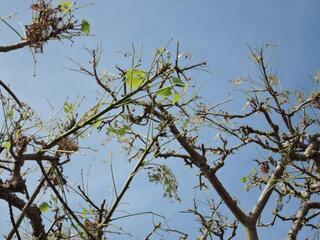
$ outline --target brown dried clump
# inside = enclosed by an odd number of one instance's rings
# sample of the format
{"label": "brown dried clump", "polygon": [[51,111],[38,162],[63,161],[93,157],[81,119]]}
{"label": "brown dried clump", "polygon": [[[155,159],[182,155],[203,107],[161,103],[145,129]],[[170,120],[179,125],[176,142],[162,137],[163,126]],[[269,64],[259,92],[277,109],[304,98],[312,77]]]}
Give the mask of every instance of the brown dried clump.
{"label": "brown dried clump", "polygon": [[69,38],[77,34],[73,30],[77,30],[75,26],[76,22],[72,20],[73,15],[72,17],[71,13],[68,18],[60,7],[54,7],[49,3],[44,2],[46,1],[40,1],[31,5],[31,9],[33,10],[33,20],[31,24],[26,26],[26,40],[31,42],[31,46],[37,51],[43,52],[43,44],[50,39],[59,39],[63,36]]}
{"label": "brown dried clump", "polygon": [[260,167],[260,171],[264,174],[268,174],[270,170],[270,168],[268,162],[264,162],[262,163],[261,163]]}
{"label": "brown dried clump", "polygon": [[67,137],[65,138],[64,138],[58,142],[57,154],[66,153],[64,154],[69,155],[73,153],[78,151],[79,150],[79,146],[78,145],[74,140]]}

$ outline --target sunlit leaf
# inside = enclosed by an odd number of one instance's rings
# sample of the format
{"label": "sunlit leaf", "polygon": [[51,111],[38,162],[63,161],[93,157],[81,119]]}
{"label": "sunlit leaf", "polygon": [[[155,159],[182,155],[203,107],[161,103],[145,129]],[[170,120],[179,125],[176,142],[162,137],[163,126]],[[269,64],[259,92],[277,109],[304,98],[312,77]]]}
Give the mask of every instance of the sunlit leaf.
{"label": "sunlit leaf", "polygon": [[146,79],[146,74],[145,72],[141,70],[130,69],[126,72],[125,77],[125,81],[129,88],[132,89],[136,89],[141,86],[141,85]]}
{"label": "sunlit leaf", "polygon": [[60,9],[62,13],[67,13],[71,11],[72,3],[69,1],[59,1],[59,9]]}
{"label": "sunlit leaf", "polygon": [[157,52],[159,55],[163,54],[164,50],[164,48],[159,48],[158,47]]}
{"label": "sunlit leaf", "polygon": [[81,25],[81,31],[86,34],[88,35],[90,32],[90,23],[86,20],[82,20]]}
{"label": "sunlit leaf", "polygon": [[172,100],[172,105],[173,105],[178,102],[181,97],[178,93],[175,93]]}
{"label": "sunlit leaf", "polygon": [[11,147],[11,142],[9,141],[5,141],[7,142],[3,142],[2,145],[3,148],[8,149]]}

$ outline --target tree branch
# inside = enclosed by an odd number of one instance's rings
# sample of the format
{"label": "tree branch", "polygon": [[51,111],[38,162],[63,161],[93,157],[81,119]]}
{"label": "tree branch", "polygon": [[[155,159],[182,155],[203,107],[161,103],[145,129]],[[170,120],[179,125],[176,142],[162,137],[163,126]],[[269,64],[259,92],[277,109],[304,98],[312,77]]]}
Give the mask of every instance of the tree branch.
{"label": "tree branch", "polygon": [[309,210],[313,208],[320,208],[320,202],[312,202],[308,201],[303,203],[297,213],[296,212],[295,220],[294,220],[290,230],[289,231],[287,236],[287,240],[293,240],[297,239],[298,232],[299,232],[302,227],[304,223],[305,218],[308,213]]}

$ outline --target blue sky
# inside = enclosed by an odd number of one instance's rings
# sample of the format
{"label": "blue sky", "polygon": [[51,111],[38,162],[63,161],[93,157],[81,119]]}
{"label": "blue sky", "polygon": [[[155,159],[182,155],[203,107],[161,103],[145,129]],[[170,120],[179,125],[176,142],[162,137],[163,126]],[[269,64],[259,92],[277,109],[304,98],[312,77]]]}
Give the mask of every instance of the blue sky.
{"label": "blue sky", "polygon": [[[310,78],[320,67],[320,17],[319,13],[320,2],[316,0],[287,0],[253,1],[245,0],[239,1],[197,0],[164,0],[160,1],[148,0],[96,0],[94,4],[80,10],[77,15],[80,19],[85,18],[90,22],[93,36],[76,39],[72,45],[68,42],[52,42],[44,47],[44,55],[37,55],[37,77],[33,77],[33,60],[30,52],[26,49],[0,55],[0,79],[9,84],[15,93],[24,101],[40,112],[45,119],[48,112],[47,97],[58,109],[67,98],[74,99],[78,96],[87,96],[84,104],[89,106],[94,101],[97,88],[92,80],[66,69],[73,66],[66,56],[87,64],[89,57],[83,47],[95,48],[100,42],[104,49],[102,66],[114,71],[114,64],[125,66],[131,62],[124,58],[123,53],[131,50],[131,43],[139,48],[143,44],[143,60],[148,62],[154,49],[163,47],[171,38],[173,46],[179,39],[182,50],[190,51],[194,62],[206,60],[211,73],[197,72],[192,74],[200,95],[213,103],[226,99],[231,91],[229,80],[256,74],[256,72],[248,57],[248,46],[254,48],[266,43],[275,43],[273,67],[280,79],[282,86],[310,91],[312,86]],[[187,195],[181,204],[175,205],[166,200],[162,200],[160,191],[157,197],[147,194],[148,199],[140,197],[153,190],[153,186],[145,183],[146,177],[143,173],[133,184],[132,191],[127,194],[126,201],[131,203],[129,208],[133,211],[151,208],[156,200],[163,212],[168,214],[191,204],[190,197],[194,195],[192,189],[195,173],[182,167],[181,163],[172,163],[180,180],[181,196]],[[28,1],[6,0],[1,2],[0,17],[16,12],[24,23],[28,23],[30,16],[28,8]],[[99,178],[95,178],[95,187],[91,190],[97,199],[102,198],[100,187],[104,183],[103,172],[99,171],[101,160],[106,160],[109,152],[102,148],[101,153],[85,155]],[[243,189],[232,182],[240,176],[234,176],[234,170],[230,168],[220,176],[236,196],[247,196]],[[10,43],[20,40],[1,23],[0,27],[1,35],[0,44]],[[118,165],[119,187],[125,178],[128,164]],[[191,221],[172,213],[175,217],[172,221],[185,228]],[[288,229],[283,225],[277,233],[264,231],[264,237],[276,237],[278,233],[285,234]],[[88,165],[75,163],[68,171],[73,172]],[[99,141],[92,138],[90,144],[99,146]],[[136,223],[129,223],[129,230],[137,227]],[[255,199],[250,199],[245,205],[251,206]],[[211,190],[206,195],[215,196]],[[240,231],[238,240],[243,238]],[[80,1],[80,3],[91,3],[88,1]],[[141,220],[140,225],[147,222]],[[12,23],[18,24],[13,18]]]}

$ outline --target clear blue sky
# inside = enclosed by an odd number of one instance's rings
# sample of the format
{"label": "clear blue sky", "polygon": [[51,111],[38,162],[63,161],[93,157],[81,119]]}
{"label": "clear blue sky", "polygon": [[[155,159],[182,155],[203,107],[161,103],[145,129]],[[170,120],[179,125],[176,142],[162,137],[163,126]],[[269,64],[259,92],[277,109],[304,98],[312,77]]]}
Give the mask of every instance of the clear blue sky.
{"label": "clear blue sky", "polygon": [[[251,1],[247,0],[237,1],[226,0],[222,1],[214,0],[125,0],[96,0],[93,5],[78,11],[79,18],[86,18],[91,24],[91,31],[94,36],[76,39],[72,47],[69,42],[53,42],[44,47],[44,55],[37,55],[37,76],[33,77],[33,60],[30,52],[26,49],[0,55],[0,79],[8,83],[21,99],[42,113],[44,119],[48,111],[47,97],[57,108],[61,106],[66,98],[74,99],[78,96],[86,96],[85,105],[94,101],[96,86],[92,80],[63,68],[73,66],[65,57],[69,56],[86,64],[88,56],[81,46],[93,48],[100,42],[104,47],[103,66],[111,70],[115,64],[126,65],[122,52],[131,51],[131,43],[138,47],[143,45],[143,53],[147,62],[153,50],[164,45],[172,38],[174,43],[179,39],[182,49],[192,52],[194,62],[207,60],[211,73],[196,72],[192,75],[199,89],[199,93],[213,103],[226,99],[230,90],[229,80],[254,74],[255,72],[248,57],[248,47],[259,47],[264,43],[273,43],[278,45],[274,52],[275,57],[274,66],[283,87],[311,90],[311,77],[320,67],[320,14],[320,0],[290,0]],[[191,205],[192,187],[196,180],[191,180],[195,174],[178,163],[173,163],[179,179],[181,196],[184,197],[182,204],[175,205],[166,200],[158,200],[161,196],[161,192],[153,193],[154,186],[145,183],[146,177],[144,173],[135,181],[126,198],[130,211],[147,210],[156,205],[160,213],[166,213],[173,217],[172,222],[178,221],[177,225],[185,229],[191,229],[187,225],[193,222],[186,218],[177,216],[172,212]],[[102,199],[101,188],[106,180],[101,169],[101,160],[106,160],[109,153],[105,150],[98,154],[86,154],[86,160],[91,162],[95,176],[94,181],[96,185],[91,190],[96,199]],[[0,17],[16,12],[25,24],[30,18],[27,1],[3,0],[0,9]],[[254,199],[243,200],[245,193],[244,189],[235,184],[243,173],[240,169],[239,176],[234,176],[234,170],[230,169],[223,172],[222,178],[232,192],[241,199],[242,206],[251,207]],[[1,44],[18,41],[17,36],[0,23]],[[264,231],[262,238],[283,239],[287,229],[285,225],[271,232]],[[89,167],[87,163],[74,164],[68,171],[76,173],[76,169]],[[118,169],[119,187],[126,174],[120,163]],[[137,228],[137,224],[147,224],[148,221],[129,222],[128,230]],[[137,233],[142,235],[149,231],[150,225]],[[216,196],[210,190],[206,196]],[[242,232],[239,232],[237,239],[242,239]],[[80,1],[80,3],[91,3],[88,1]],[[93,138],[91,144],[96,144]],[[193,231],[190,236],[195,236]]]}

